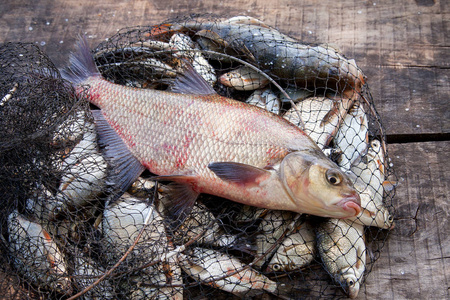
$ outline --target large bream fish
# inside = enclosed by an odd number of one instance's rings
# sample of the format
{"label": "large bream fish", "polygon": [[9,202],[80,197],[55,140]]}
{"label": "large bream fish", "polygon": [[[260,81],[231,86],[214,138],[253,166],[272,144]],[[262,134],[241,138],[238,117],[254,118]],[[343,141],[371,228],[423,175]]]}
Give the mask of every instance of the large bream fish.
{"label": "large bream fish", "polygon": [[100,142],[106,146],[106,156],[112,158],[117,171],[118,185],[125,191],[145,168],[157,175],[159,180],[173,181],[172,187],[173,213],[179,213],[192,206],[200,192],[212,194],[245,204],[270,209],[285,210],[328,217],[345,218],[357,215],[361,210],[359,197],[346,175],[324,155],[314,142],[299,128],[274,114],[238,101],[219,96],[191,66],[187,66],[184,74],[177,79],[170,91],[148,90],[122,86],[106,81],[98,72],[85,38],[77,43],[77,52],[70,56],[71,66],[63,72],[63,76],[77,86],[81,93],[88,85],[87,96],[89,101],[101,109],[94,112]]}

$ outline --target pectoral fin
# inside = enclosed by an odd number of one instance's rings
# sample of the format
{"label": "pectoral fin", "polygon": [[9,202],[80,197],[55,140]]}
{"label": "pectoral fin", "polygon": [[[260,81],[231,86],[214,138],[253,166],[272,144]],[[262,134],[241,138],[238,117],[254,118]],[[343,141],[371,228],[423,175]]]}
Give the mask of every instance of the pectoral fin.
{"label": "pectoral fin", "polygon": [[257,184],[271,176],[271,172],[265,169],[260,168],[245,164],[233,162],[215,162],[208,165],[208,168],[216,174],[220,179],[238,184],[249,185]]}

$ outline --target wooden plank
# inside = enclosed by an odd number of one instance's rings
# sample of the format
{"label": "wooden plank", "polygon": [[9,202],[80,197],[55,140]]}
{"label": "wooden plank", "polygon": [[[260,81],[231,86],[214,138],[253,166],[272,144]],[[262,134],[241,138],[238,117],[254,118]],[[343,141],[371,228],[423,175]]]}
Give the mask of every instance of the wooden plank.
{"label": "wooden plank", "polygon": [[[354,0],[332,1],[321,1],[305,0],[300,3],[284,0],[280,1],[258,0],[251,2],[241,0],[226,4],[222,2],[209,0],[205,1],[170,0],[162,1],[96,1],[90,0],[68,1],[17,1],[9,0],[0,2],[0,42],[11,41],[34,42],[41,45],[59,68],[65,64],[78,34],[86,32],[93,46],[115,33],[117,29],[129,26],[155,24],[173,16],[210,12],[229,16],[246,14],[258,18],[307,43],[326,43],[338,47],[349,57],[355,59],[366,74],[378,110],[389,134],[399,134],[450,133],[450,120],[448,102],[450,98],[449,69],[449,26],[450,22],[449,1],[418,0],[358,1]],[[447,152],[450,146],[448,142],[438,142],[389,145],[390,154],[400,182],[396,197],[397,215],[396,226],[360,294],[359,299],[448,299],[450,243],[448,235],[450,231],[448,222],[449,176],[447,171],[449,159]]]}
{"label": "wooden plank", "polygon": [[199,2],[181,1],[94,1],[90,0],[70,1],[8,1],[0,3],[0,41],[26,41],[39,43],[58,67],[63,66],[78,34],[87,32],[93,46],[115,33],[117,29],[129,26],[155,24],[170,17],[209,12],[230,16],[245,14],[256,17],[307,43],[327,43],[340,48],[349,58],[354,58],[367,75],[376,106],[382,117],[388,134],[450,133],[450,117],[447,103],[450,96],[448,26],[450,18],[448,1],[375,1],[360,2],[355,0],[335,1],[324,1],[318,6],[316,1],[308,0],[302,2],[257,0],[253,2],[235,1],[228,5],[212,0]]}
{"label": "wooden plank", "polygon": [[394,200],[396,209],[395,228],[390,233],[387,243],[381,253],[380,259],[376,261],[373,269],[362,289],[358,299],[449,299],[450,261],[450,225],[449,220],[450,208],[449,204],[450,194],[449,184],[450,178],[448,171],[450,156],[448,152],[450,142],[436,142],[401,144],[394,144],[388,145],[389,152],[399,183]]}

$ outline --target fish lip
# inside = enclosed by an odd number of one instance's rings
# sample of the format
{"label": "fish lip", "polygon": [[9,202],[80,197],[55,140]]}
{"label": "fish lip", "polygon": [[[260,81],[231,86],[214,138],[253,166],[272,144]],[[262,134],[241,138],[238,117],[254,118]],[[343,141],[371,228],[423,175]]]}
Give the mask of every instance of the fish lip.
{"label": "fish lip", "polygon": [[353,193],[349,195],[348,195],[336,204],[344,209],[344,210],[349,212],[354,211],[354,215],[348,217],[355,217],[359,215],[362,209],[361,206],[361,201],[359,196],[357,193]]}

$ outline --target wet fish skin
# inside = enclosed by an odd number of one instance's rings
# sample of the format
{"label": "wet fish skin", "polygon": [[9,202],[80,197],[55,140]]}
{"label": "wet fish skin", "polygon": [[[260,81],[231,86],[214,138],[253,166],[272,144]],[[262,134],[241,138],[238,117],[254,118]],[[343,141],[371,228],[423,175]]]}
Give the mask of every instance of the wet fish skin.
{"label": "wet fish skin", "polygon": [[[391,229],[394,225],[394,218],[387,208],[383,200],[384,194],[384,190],[386,189],[385,158],[381,147],[381,143],[377,140],[372,140],[369,145],[365,159],[356,164],[351,166],[351,172],[353,173],[350,177],[353,182],[356,189],[360,194],[362,208],[363,208],[360,214],[354,218],[349,218],[361,224],[369,226],[376,226],[385,229]],[[388,186],[393,183],[388,182]]]}
{"label": "wet fish skin", "polygon": [[265,272],[269,273],[272,272],[295,271],[311,263],[314,259],[316,252],[314,228],[308,223],[303,223],[299,229],[294,231],[287,235],[277,250],[267,266]]}
{"label": "wet fish skin", "polygon": [[[162,179],[176,181],[178,193],[187,197],[175,199],[177,204],[174,210],[183,211],[186,206],[191,207],[200,192],[212,194],[245,204],[272,209],[279,209],[328,217],[345,218],[358,214],[360,210],[360,199],[345,174],[323,154],[314,142],[296,126],[271,113],[235,100],[221,97],[189,67],[172,90],[179,93],[154,90],[144,90],[116,85],[101,78],[92,59],[86,40],[78,43],[78,53],[71,57],[72,67],[62,75],[76,84],[90,85],[88,100],[101,108],[101,112],[96,114],[97,128],[111,126],[121,140],[121,148],[113,151],[111,157],[119,156],[128,151],[130,155],[118,158],[124,160],[131,158],[136,160],[131,171],[123,169],[118,173],[138,177],[144,166]],[[127,188],[136,178],[128,178],[121,183]]]}
{"label": "wet fish skin", "polygon": [[[282,236],[285,231],[292,231],[294,228],[296,219],[294,213],[288,211],[270,210],[265,214],[260,223],[258,227],[258,234],[256,237],[256,255],[255,259],[259,260],[255,262],[255,266],[261,267],[265,263],[267,259],[271,257],[273,253],[277,251],[277,246],[269,252],[269,249],[277,243],[278,239]],[[265,256],[263,259],[259,259],[262,255]]]}
{"label": "wet fish skin", "polygon": [[252,105],[255,105],[264,109],[268,111],[278,115],[280,112],[280,102],[277,95],[269,88],[264,88],[266,89],[261,89],[255,90],[245,102]]}
{"label": "wet fish skin", "polygon": [[258,72],[251,68],[246,66],[241,66],[237,68],[224,74],[219,77],[219,82],[228,87],[231,87],[237,90],[242,91],[250,91],[262,88],[266,86],[270,82],[267,78]]}
{"label": "wet fish skin", "polygon": [[204,205],[202,203],[196,202],[193,207],[190,213],[180,226],[176,230],[174,233],[175,239],[180,236],[183,244],[196,237],[197,235],[202,234],[200,238],[198,238],[197,243],[222,247],[231,247],[238,240],[236,236],[226,234],[220,226],[218,221],[210,210]]}
{"label": "wet fish skin", "polygon": [[317,248],[321,258],[327,271],[335,281],[339,283],[350,298],[356,298],[358,294],[365,269],[366,261],[366,248],[364,238],[364,226],[347,220],[329,219],[320,224],[316,229]]}
{"label": "wet fish skin", "polygon": [[108,204],[103,213],[102,225],[103,233],[105,240],[111,247],[107,247],[113,257],[120,258],[134,242],[144,224],[146,216],[150,214],[149,223],[133,251],[137,255],[150,257],[159,255],[163,253],[168,243],[163,219],[157,211],[154,205],[149,205],[144,201],[126,193],[113,203]]}
{"label": "wet fish skin", "polygon": [[34,284],[69,296],[72,292],[72,286],[67,271],[67,264],[63,254],[53,239],[47,231],[43,229],[41,225],[28,219],[14,210],[8,217],[9,250],[14,260],[14,264],[23,275],[31,280]]}
{"label": "wet fish skin", "polygon": [[[141,237],[133,250],[127,258],[128,261],[135,264],[134,267],[139,267],[147,263],[160,260],[157,264],[143,269],[139,274],[131,278],[133,282],[145,282],[144,286],[134,285],[128,286],[127,289],[131,299],[142,299],[142,297],[155,297],[167,295],[172,295],[174,299],[182,299],[182,293],[181,270],[174,256],[165,260],[164,254],[174,249],[168,239],[163,218],[158,212],[153,204],[149,204],[127,193],[126,193],[118,199],[108,205],[103,214],[102,227],[107,249],[112,260],[115,261],[124,255],[129,248],[135,241],[140,231],[144,225],[147,215],[149,215],[149,221]],[[166,273],[161,271],[166,269]]]}
{"label": "wet fish skin", "polygon": [[265,276],[250,268],[243,269],[246,265],[230,255],[215,250],[198,247],[195,247],[182,254],[179,259],[182,269],[195,280],[222,290],[232,293],[237,296],[242,297],[250,297],[262,294],[265,291],[276,295],[279,291],[279,284],[271,280]]}
{"label": "wet fish skin", "polygon": [[189,36],[180,33],[176,33],[170,38],[169,43],[170,48],[176,51],[174,54],[175,57],[185,58],[191,60],[193,68],[212,86],[217,80],[214,69],[203,56],[196,45]]}
{"label": "wet fish skin", "polygon": [[322,149],[326,148],[336,134],[340,124],[346,115],[354,100],[343,97],[336,97],[329,95],[322,97],[309,97],[297,103],[294,107],[287,111],[283,118],[298,126],[302,123],[299,120],[299,112],[302,121],[305,125],[304,131],[310,136],[312,140],[316,142],[318,146]]}
{"label": "wet fish skin", "polygon": [[254,18],[245,16],[239,16],[220,22],[188,22],[182,25],[190,30],[198,31],[207,30],[215,33],[220,39],[217,44],[225,44],[221,41],[236,48],[244,48],[248,49],[254,60],[258,63],[258,67],[263,70],[268,70],[271,75],[290,81],[294,80],[298,87],[315,87],[321,84],[329,86],[337,84],[341,91],[349,88],[359,92],[365,81],[365,76],[357,66],[354,60],[348,60],[334,49],[329,47],[305,45]]}
{"label": "wet fish skin", "polygon": [[349,170],[352,164],[359,160],[366,152],[369,144],[368,127],[368,122],[366,114],[361,104],[357,103],[356,102],[345,117],[334,138],[334,141],[337,147],[337,151],[342,151],[338,165],[342,168]]}

